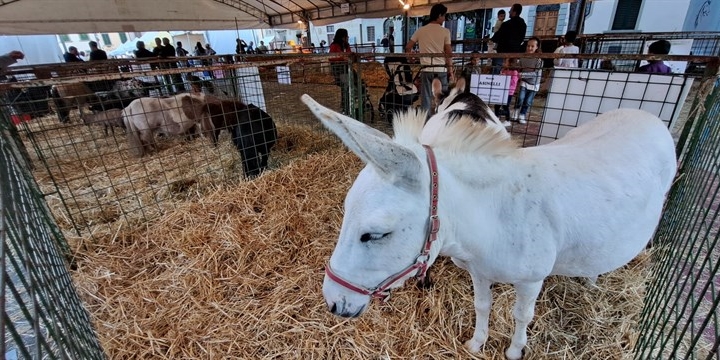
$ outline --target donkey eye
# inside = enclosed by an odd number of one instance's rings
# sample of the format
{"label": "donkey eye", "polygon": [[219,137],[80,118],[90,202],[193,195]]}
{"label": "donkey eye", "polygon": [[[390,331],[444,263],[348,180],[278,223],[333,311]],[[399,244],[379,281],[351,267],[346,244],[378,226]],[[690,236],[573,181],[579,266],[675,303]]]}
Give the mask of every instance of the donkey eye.
{"label": "donkey eye", "polygon": [[386,233],[382,234],[378,233],[366,233],[361,236],[361,242],[373,241],[374,240],[379,240],[389,235],[391,233]]}

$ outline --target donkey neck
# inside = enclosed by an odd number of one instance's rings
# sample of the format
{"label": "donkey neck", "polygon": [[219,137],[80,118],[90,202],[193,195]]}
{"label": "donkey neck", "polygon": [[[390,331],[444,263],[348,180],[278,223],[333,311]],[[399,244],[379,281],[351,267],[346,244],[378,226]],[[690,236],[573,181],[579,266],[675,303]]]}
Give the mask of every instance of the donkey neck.
{"label": "donkey neck", "polygon": [[445,153],[441,150],[437,151],[439,178],[439,193],[438,214],[441,224],[439,235],[439,254],[461,259],[467,255],[467,250],[460,232],[466,230],[459,228],[470,226],[480,233],[495,226],[491,218],[492,214],[488,209],[509,196],[516,196],[512,189],[518,187],[518,184],[535,181],[534,170],[535,166],[525,157],[523,149],[517,149],[510,153],[499,155],[457,154]]}

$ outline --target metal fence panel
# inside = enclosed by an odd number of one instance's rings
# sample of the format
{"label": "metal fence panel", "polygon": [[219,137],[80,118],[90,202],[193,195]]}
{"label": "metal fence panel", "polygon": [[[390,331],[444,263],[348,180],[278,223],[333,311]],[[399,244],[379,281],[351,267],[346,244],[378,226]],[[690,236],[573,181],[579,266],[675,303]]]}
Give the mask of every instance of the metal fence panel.
{"label": "metal fence panel", "polygon": [[71,279],[65,257],[67,247],[32,178],[27,171],[25,159],[19,153],[20,144],[11,135],[14,131],[7,117],[0,116],[0,203],[0,236],[2,240],[0,259],[3,275],[0,279],[0,296],[3,311],[1,325],[3,338],[0,344],[0,352],[6,359],[101,359],[105,357],[91,324],[89,316],[76,292]]}
{"label": "metal fence panel", "polygon": [[720,81],[718,81],[711,96],[704,103],[706,111],[695,124],[687,152],[681,165],[678,179],[670,195],[666,210],[657,231],[655,243],[655,276],[649,285],[641,321],[641,336],[636,347],[636,359],[720,359],[718,348],[720,341],[720,274],[719,270],[720,264],[720,198],[718,193],[720,189]]}

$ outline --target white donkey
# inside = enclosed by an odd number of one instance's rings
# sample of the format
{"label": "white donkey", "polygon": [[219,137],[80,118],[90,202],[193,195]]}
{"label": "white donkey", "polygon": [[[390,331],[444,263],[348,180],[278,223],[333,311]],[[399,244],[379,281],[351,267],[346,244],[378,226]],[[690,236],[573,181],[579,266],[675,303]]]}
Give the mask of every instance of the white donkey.
{"label": "white donkey", "polygon": [[527,327],[534,315],[534,306],[545,278],[552,275],[594,278],[625,265],[645,248],[659,221],[664,201],[676,171],[674,144],[668,130],[658,118],[646,112],[626,109],[611,111],[571,131],[563,138],[547,145],[520,149],[483,102],[473,95],[453,90],[438,107],[438,113],[425,124],[426,113],[412,110],[396,117],[394,139],[357,121],[321,106],[306,94],[302,98],[316,116],[368,165],[358,175],[346,198],[344,218],[337,245],[326,269],[323,293],[330,310],[339,316],[356,317],[363,313],[373,297],[382,297],[412,276],[422,277],[438,255],[450,256],[456,265],[468,271],[473,283],[476,320],[474,335],[465,345],[472,353],[480,350],[488,337],[488,319],[491,306],[491,283],[512,283],[518,296],[513,311],[516,327],[505,356],[510,360],[520,359],[527,340]]}

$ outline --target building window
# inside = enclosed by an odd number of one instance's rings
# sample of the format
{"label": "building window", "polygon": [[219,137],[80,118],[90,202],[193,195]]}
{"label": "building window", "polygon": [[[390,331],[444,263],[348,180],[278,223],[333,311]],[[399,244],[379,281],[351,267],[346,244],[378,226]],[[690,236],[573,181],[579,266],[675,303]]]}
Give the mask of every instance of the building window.
{"label": "building window", "polygon": [[331,33],[335,32],[334,27],[333,25],[328,25],[330,26],[326,26],[326,31],[327,33]]}
{"label": "building window", "polygon": [[104,45],[106,46],[110,46],[112,45],[111,40],[108,34],[104,33],[102,35],[101,33],[102,40]]}
{"label": "building window", "polygon": [[642,0],[618,0],[616,9],[611,29],[614,30],[635,30],[641,7]]}
{"label": "building window", "polygon": [[366,34],[367,32],[367,41],[370,42],[375,42],[375,27],[373,26],[368,26],[367,29]]}
{"label": "building window", "polygon": [[90,40],[89,35],[84,33],[80,34],[79,33],[79,37],[81,41],[86,41]]}
{"label": "building window", "polygon": [[120,41],[121,43],[125,43],[127,41],[127,37],[126,33],[122,32],[120,34],[119,32]]}
{"label": "building window", "polygon": [[63,35],[59,35],[60,41],[63,42],[70,42],[71,40],[69,35],[67,34],[61,34]]}

